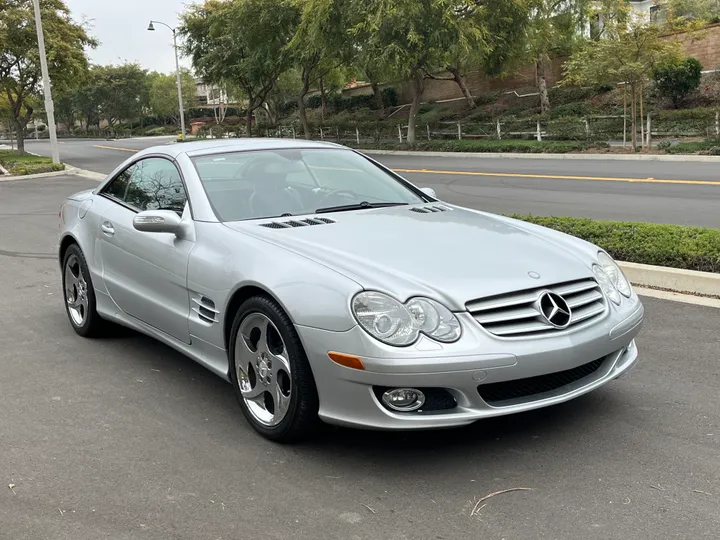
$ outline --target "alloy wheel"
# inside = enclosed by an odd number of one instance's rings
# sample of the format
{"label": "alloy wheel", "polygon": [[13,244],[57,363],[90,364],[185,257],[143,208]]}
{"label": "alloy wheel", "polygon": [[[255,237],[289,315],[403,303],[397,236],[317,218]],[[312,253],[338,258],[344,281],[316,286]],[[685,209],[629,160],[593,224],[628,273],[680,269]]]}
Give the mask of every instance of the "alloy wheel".
{"label": "alloy wheel", "polygon": [[286,416],[290,405],[292,386],[291,367],[286,346],[277,328],[269,318],[263,314],[255,312],[248,315],[241,323],[237,335],[235,347],[235,365],[237,380],[243,400],[253,418],[266,427],[277,426]]}
{"label": "alloy wheel", "polygon": [[86,322],[89,310],[88,287],[86,279],[83,273],[79,258],[75,255],[71,255],[66,262],[64,273],[65,298],[68,306],[68,312],[72,321],[76,326],[81,327]]}

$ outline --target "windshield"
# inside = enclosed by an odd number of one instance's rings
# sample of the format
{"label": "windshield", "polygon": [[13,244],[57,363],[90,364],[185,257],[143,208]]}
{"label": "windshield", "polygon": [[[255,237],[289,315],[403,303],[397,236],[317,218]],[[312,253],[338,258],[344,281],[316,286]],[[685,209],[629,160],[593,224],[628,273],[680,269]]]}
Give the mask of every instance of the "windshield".
{"label": "windshield", "polygon": [[342,149],[281,149],[208,155],[192,158],[215,213],[220,221],[233,221],[349,210],[358,210],[377,207],[420,203],[427,201],[421,192],[397,179],[357,153]]}

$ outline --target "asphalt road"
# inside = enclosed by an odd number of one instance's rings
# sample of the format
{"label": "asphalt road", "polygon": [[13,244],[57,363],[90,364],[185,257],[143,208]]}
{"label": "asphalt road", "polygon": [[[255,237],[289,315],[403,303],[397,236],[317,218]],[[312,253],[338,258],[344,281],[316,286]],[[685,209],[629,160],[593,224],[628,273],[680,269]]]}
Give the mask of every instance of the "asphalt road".
{"label": "asphalt road", "polygon": [[[314,441],[299,446],[278,446],[257,437],[245,423],[229,385],[171,349],[129,331],[110,339],[87,341],[74,335],[64,313],[55,250],[58,208],[64,195],[96,185],[90,181],[64,177],[0,183],[0,328],[0,538],[18,540],[245,540],[338,540],[518,540],[546,538],[556,540],[717,539],[720,522],[720,378],[718,359],[719,310],[646,298],[647,322],[638,341],[642,359],[632,376],[562,406],[441,432],[391,434],[328,428]],[[470,516],[477,500],[495,491],[520,487],[533,489],[494,495],[475,516]]]}
{"label": "asphalt road", "polygon": [[[440,198],[453,203],[498,213],[587,217],[601,219],[679,224],[720,228],[720,163],[594,160],[590,161],[564,160],[433,157],[375,156],[379,161],[395,169],[417,185],[433,187]],[[107,174],[135,151],[154,145],[171,143],[173,137],[111,141],[63,141],[60,148],[63,160],[77,167]],[[45,141],[27,141],[28,149],[49,156],[49,143]]]}

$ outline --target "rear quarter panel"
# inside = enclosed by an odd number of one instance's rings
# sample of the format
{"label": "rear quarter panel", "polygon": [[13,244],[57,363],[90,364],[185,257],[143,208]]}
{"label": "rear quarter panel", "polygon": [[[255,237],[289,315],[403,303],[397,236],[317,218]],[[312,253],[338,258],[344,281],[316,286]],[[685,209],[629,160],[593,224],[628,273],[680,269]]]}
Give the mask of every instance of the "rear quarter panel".
{"label": "rear quarter panel", "polygon": [[[102,262],[98,245],[98,238],[97,233],[100,229],[102,216],[111,202],[104,198],[91,192],[83,192],[70,197],[66,200],[62,209],[61,224],[58,246],[58,251],[68,238],[72,238],[74,242],[78,244],[84,255],[90,272],[94,288],[99,291],[106,292],[102,278]],[[57,254],[62,257],[61,253]]]}

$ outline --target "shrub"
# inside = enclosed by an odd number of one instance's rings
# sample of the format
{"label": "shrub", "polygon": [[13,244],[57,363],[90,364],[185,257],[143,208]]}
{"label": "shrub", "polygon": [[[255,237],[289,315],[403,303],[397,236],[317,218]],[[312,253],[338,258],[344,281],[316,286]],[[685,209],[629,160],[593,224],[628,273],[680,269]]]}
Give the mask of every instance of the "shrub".
{"label": "shrub", "polygon": [[688,57],[678,62],[673,62],[662,64],[655,69],[653,74],[658,89],[661,95],[671,100],[675,108],[678,108],[688,94],[699,87],[702,75],[702,66],[698,60],[692,57]]}
{"label": "shrub", "polygon": [[593,113],[593,107],[587,102],[581,102],[569,103],[560,105],[552,109],[548,114],[548,118],[553,119],[572,116],[579,117],[587,116]]}
{"label": "shrub", "polygon": [[585,218],[523,216],[511,216],[584,239],[606,250],[612,257],[622,261],[709,272],[720,273],[720,230],[698,227],[631,222],[598,221]]}
{"label": "shrub", "polygon": [[320,94],[315,94],[310,96],[307,100],[306,106],[311,109],[320,108],[322,103],[322,99]]}
{"label": "shrub", "polygon": [[384,88],[381,92],[383,100],[384,105],[387,107],[393,107],[397,105],[398,99],[397,92],[394,87],[387,87],[389,88]]}
{"label": "shrub", "polygon": [[[145,130],[145,134],[148,136],[154,136],[165,135],[167,132],[168,127],[166,126],[156,126],[158,127],[153,127]],[[174,127],[173,129],[173,133],[175,131]]]}
{"label": "shrub", "polygon": [[663,150],[667,153],[672,154],[690,154],[713,155],[720,155],[720,143],[717,141],[702,141],[698,142],[683,142],[676,144],[672,144],[669,142],[664,142],[657,146],[658,148]]}
{"label": "shrub", "polygon": [[57,164],[53,163],[26,163],[24,164],[19,164],[9,168],[8,171],[11,175],[27,175],[51,172],[61,171],[65,169],[65,165],[61,163]]}

